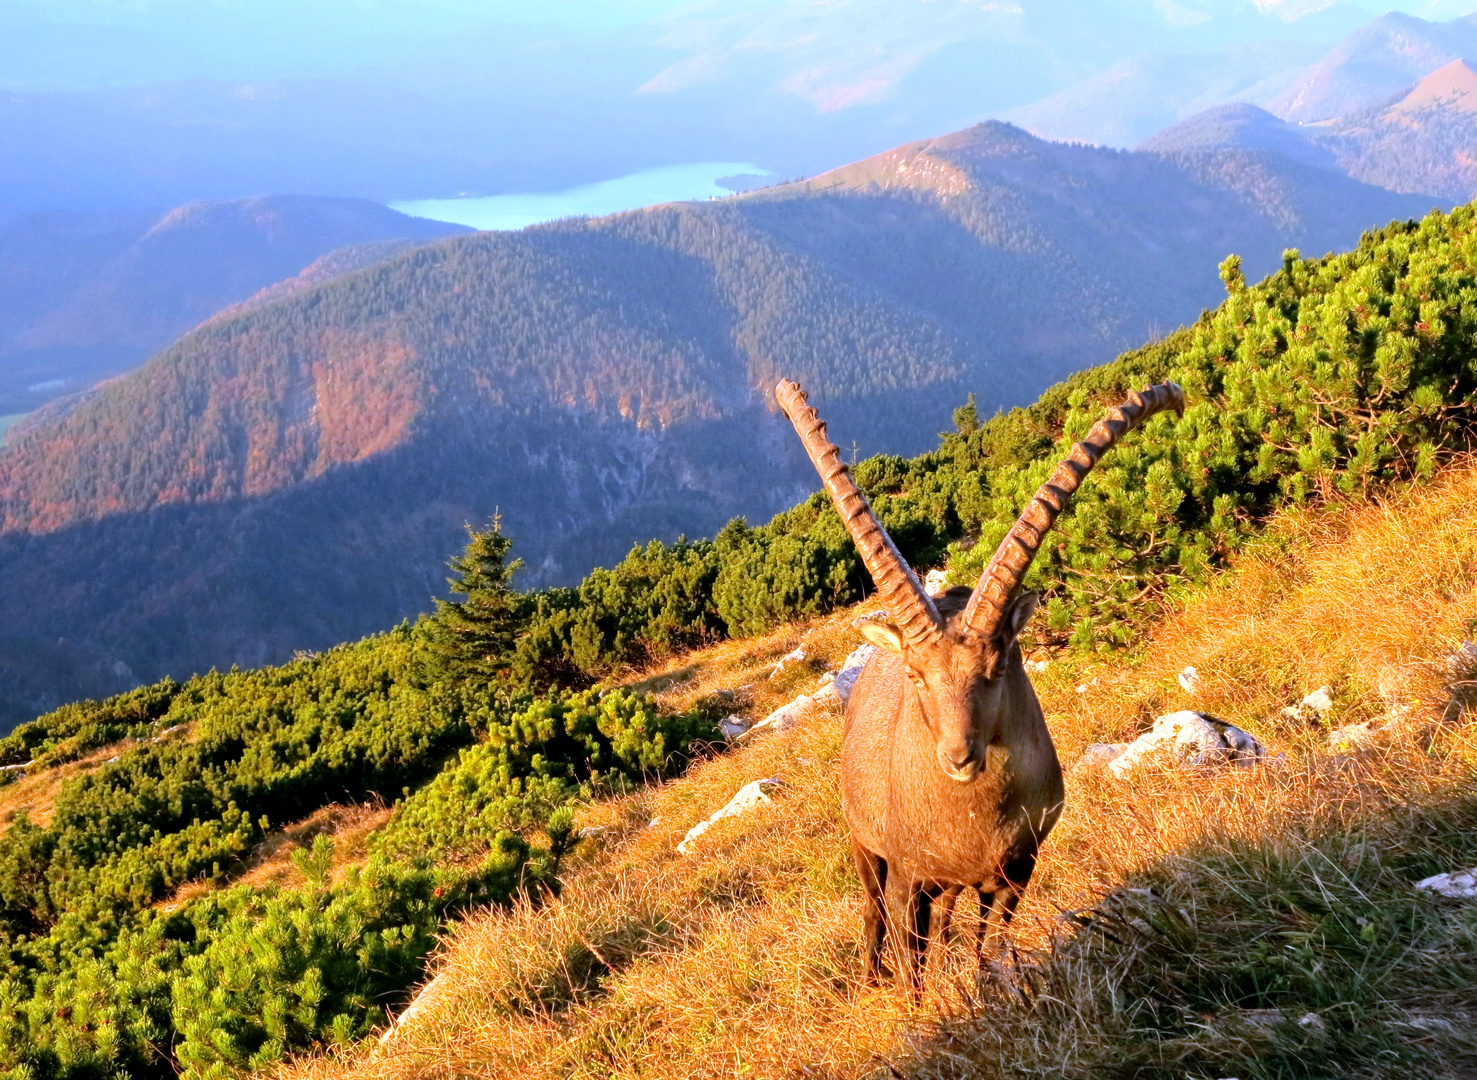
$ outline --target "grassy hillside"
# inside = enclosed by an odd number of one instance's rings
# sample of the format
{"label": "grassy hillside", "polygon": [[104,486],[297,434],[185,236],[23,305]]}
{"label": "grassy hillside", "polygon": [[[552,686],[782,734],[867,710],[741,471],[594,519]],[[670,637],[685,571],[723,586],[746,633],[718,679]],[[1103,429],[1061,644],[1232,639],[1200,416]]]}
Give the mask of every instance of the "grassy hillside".
{"label": "grassy hillside", "polygon": [[[1063,759],[1072,763],[1088,743],[1133,738],[1155,715],[1191,706],[1245,727],[1283,758],[1268,766],[1210,776],[1156,770],[1126,781],[1076,771],[1068,777],[1067,812],[1049,842],[1016,926],[1020,968],[976,986],[960,958],[932,974],[924,1001],[862,984],[860,902],[835,792],[840,713],[819,706],[802,726],[701,763],[681,779],[581,811],[577,825],[601,831],[581,845],[558,898],[470,916],[443,947],[421,1007],[385,1037],[298,1063],[281,1074],[299,1080],[444,1076],[878,1076],[1029,1076],[1454,1077],[1470,1075],[1477,1053],[1467,1020],[1476,987],[1477,914],[1414,892],[1415,880],[1477,861],[1477,744],[1472,689],[1446,669],[1445,659],[1477,624],[1477,474],[1466,464],[1431,483],[1373,503],[1354,499],[1285,514],[1219,578],[1150,626],[1142,649],[1102,658],[1054,651],[1036,683]],[[753,716],[807,688],[862,639],[848,624],[856,610],[688,655],[643,674],[671,709],[727,691]],[[766,776],[783,782],[771,805],[710,830],[687,857],[675,844],[745,783]],[[1327,746],[1329,727],[1403,717],[1377,748],[1349,756]],[[1334,711],[1321,721],[1288,720],[1280,711],[1320,685],[1333,687]],[[802,641],[813,660],[777,681],[764,678],[774,659]],[[1187,663],[1199,669],[1203,689],[1190,696],[1174,678]]]}
{"label": "grassy hillside", "polygon": [[79,684],[44,677],[48,666],[106,670],[108,657],[144,680],[231,663],[265,663],[371,631],[424,608],[464,522],[483,523],[497,511],[529,557],[523,585],[574,584],[591,566],[613,564],[635,540],[715,534],[736,514],[760,521],[801,499],[812,483],[789,435],[765,401],[779,374],[804,380],[860,455],[924,450],[971,390],[983,411],[1029,402],[1053,381],[1192,317],[1221,294],[1213,268],[1228,250],[1244,251],[1252,274],[1269,271],[1288,242],[1316,253],[1353,243],[1363,227],[1425,210],[1422,200],[1396,196],[1266,154],[1197,155],[1193,161],[1044,143],[1005,125],[988,124],[797,183],[728,200],[447,240],[203,327],[54,423],[32,425],[0,457],[0,595],[14,649],[54,660],[26,666],[5,697],[38,708],[64,700]]}

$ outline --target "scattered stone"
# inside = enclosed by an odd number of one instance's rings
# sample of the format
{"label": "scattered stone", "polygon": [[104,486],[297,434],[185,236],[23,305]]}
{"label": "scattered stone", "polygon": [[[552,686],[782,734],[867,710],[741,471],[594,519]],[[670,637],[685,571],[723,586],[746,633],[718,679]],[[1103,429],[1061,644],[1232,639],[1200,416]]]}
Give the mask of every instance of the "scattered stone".
{"label": "scattered stone", "polygon": [[1465,900],[1477,899],[1477,866],[1468,870],[1435,875],[1416,883],[1416,888],[1434,893],[1445,898]]}
{"label": "scattered stone", "polygon": [[948,590],[951,586],[948,580],[948,572],[946,568],[936,568],[927,572],[924,582],[925,591],[931,596],[939,596]]}
{"label": "scattered stone", "polygon": [[808,658],[803,643],[775,663],[767,678],[772,681],[781,676],[788,667],[805,663]]}
{"label": "scattered stone", "polygon": [[1046,659],[1026,661],[1024,665],[1027,672],[1031,674],[1039,674],[1045,672],[1049,666],[1050,661]]}
{"label": "scattered stone", "polygon": [[1331,690],[1327,685],[1310,693],[1297,705],[1283,708],[1283,715],[1292,721],[1304,723],[1322,721],[1332,712]]}
{"label": "scattered stone", "polygon": [[1182,690],[1191,694],[1197,694],[1202,686],[1197,669],[1193,666],[1186,666],[1184,670],[1178,674],[1177,681]]}
{"label": "scattered stone", "polygon": [[1446,664],[1447,672],[1454,680],[1461,681],[1477,679],[1477,643],[1465,640],[1447,659]]}
{"label": "scattered stone", "polygon": [[1368,750],[1374,747],[1382,734],[1388,733],[1388,729],[1394,725],[1373,721],[1362,721],[1339,728],[1330,732],[1327,738],[1327,749],[1334,753],[1347,753]]}
{"label": "scattered stone", "polygon": [[746,734],[750,729],[749,723],[740,716],[731,716],[719,722],[719,729],[725,740],[730,742]]}
{"label": "scattered stone", "polygon": [[1194,711],[1184,710],[1157,718],[1151,730],[1138,738],[1106,764],[1114,777],[1123,778],[1150,760],[1168,758],[1171,763],[1181,768],[1192,769],[1220,767],[1228,765],[1250,766],[1266,758],[1265,748],[1250,734],[1230,724]]}
{"label": "scattered stone", "polygon": [[862,644],[848,656],[830,684],[830,688],[837,694],[843,705],[847,703],[857,680],[865,666],[878,651],[877,646],[870,644]]}
{"label": "scattered stone", "polygon": [[779,778],[766,778],[753,781],[745,785],[721,808],[708,819],[693,826],[676,849],[681,854],[689,854],[695,841],[718,822],[727,818],[739,816],[749,812],[757,807],[772,803],[766,791],[781,786]]}
{"label": "scattered stone", "polygon": [[777,708],[764,718],[748,728],[744,736],[750,736],[762,731],[785,731],[797,726],[813,705],[812,696],[801,694],[791,701]]}
{"label": "scattered stone", "polygon": [[1314,1035],[1324,1035],[1327,1030],[1327,1024],[1319,1013],[1311,1011],[1306,1013],[1297,1020],[1297,1026]]}
{"label": "scattered stone", "polygon": [[1075,688],[1075,692],[1080,695],[1086,694],[1089,689],[1098,685],[1099,679],[1095,676],[1091,681],[1080,684]]}
{"label": "scattered stone", "polygon": [[1096,743],[1089,745],[1071,769],[1072,775],[1093,774],[1101,774],[1111,762],[1123,754],[1128,748],[1128,743]]}
{"label": "scattered stone", "polygon": [[384,1044],[390,1041],[406,1026],[429,1007],[434,997],[438,995],[445,984],[445,972],[434,977],[419,991],[415,997],[400,1014],[393,1019],[391,1023],[379,1037],[377,1042]]}

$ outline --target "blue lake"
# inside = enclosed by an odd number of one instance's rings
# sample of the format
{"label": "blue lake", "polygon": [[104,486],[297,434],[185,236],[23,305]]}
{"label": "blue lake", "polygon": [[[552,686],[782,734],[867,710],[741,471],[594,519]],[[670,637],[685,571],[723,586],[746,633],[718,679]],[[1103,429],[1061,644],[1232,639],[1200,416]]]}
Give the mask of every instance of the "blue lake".
{"label": "blue lake", "polygon": [[601,216],[665,202],[698,200],[735,194],[731,188],[718,186],[717,179],[733,176],[744,177],[750,186],[763,183],[767,172],[749,163],[706,162],[650,169],[609,180],[582,185],[557,192],[516,193],[483,197],[414,200],[391,203],[393,208],[403,213],[488,230],[518,229],[534,224],[571,216]]}

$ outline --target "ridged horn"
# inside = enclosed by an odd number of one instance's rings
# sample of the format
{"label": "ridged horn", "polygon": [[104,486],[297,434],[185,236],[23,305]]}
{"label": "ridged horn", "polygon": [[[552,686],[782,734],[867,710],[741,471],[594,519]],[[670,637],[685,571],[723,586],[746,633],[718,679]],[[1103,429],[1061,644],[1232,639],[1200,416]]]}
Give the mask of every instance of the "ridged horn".
{"label": "ridged horn", "polygon": [[826,425],[808,404],[806,393],[795,383],[782,379],[775,388],[776,399],[794,426],[884,602],[908,645],[919,645],[939,637],[943,624],[937,608],[878,520],[865,497],[840,458],[838,448],[826,438]]}
{"label": "ridged horn", "polygon": [[1117,440],[1152,415],[1171,408],[1182,416],[1185,406],[1184,392],[1175,382],[1164,382],[1130,394],[1122,404],[1111,409],[1074,448],[1039,489],[994,554],[969,601],[962,619],[966,632],[985,640],[993,637],[1011,600],[1047,533],[1089,471]]}

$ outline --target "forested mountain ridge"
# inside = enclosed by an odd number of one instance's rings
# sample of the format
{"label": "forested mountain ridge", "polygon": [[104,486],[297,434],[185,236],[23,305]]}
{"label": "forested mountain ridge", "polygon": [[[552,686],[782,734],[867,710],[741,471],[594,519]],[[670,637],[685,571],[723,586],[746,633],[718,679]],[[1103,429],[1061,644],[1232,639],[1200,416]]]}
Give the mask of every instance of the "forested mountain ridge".
{"label": "forested mountain ridge", "polygon": [[226,305],[246,300],[262,288],[294,275],[335,249],[379,241],[423,242],[467,231],[464,227],[409,217],[367,200],[282,195],[179,206],[167,212],[137,211],[30,215],[0,224],[0,414],[30,411],[50,398],[84,389],[93,382],[126,371]]}
{"label": "forested mountain ridge", "polygon": [[825,406],[838,437],[865,452],[921,450],[970,391],[986,411],[1027,401],[1060,377],[1192,317],[1221,293],[1213,267],[1229,250],[1242,252],[1252,274],[1272,269],[1288,245],[1314,252],[1349,246],[1367,226],[1424,213],[1429,200],[1393,195],[1269,153],[1144,154],[1047,143],[993,122],[799,182],[728,199],[444,240],[237,315],[213,320],[56,422],[31,426],[0,455],[0,583],[15,656],[52,657],[11,672],[11,701],[45,701],[44,673],[61,650],[94,649],[144,678],[235,662],[262,663],[379,628],[424,608],[463,524],[500,512],[529,564],[522,585],[569,582],[647,537],[713,533],[732,516],[768,517],[807,490],[812,476],[764,398],[779,375],[801,379]]}
{"label": "forested mountain ridge", "polygon": [[1352,177],[1393,190],[1429,192],[1447,199],[1465,200],[1477,194],[1477,164],[1473,151],[1477,144],[1477,74],[1469,60],[1457,59],[1429,73],[1393,101],[1314,128],[1309,134],[1336,154],[1340,166]]}

